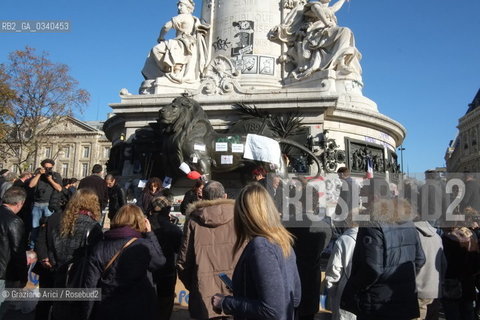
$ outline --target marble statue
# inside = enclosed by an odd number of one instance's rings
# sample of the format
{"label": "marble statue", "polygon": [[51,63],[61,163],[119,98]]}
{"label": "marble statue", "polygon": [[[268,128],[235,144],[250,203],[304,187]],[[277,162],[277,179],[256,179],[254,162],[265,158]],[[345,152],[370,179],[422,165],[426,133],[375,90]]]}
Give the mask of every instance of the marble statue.
{"label": "marble statue", "polygon": [[291,76],[297,79],[303,79],[309,77],[315,72],[323,70],[335,70],[339,75],[348,76],[353,79],[361,81],[361,67],[359,62],[361,55],[355,46],[354,36],[350,29],[338,26],[335,13],[340,10],[346,0],[339,0],[329,7],[331,0],[323,0],[306,3],[306,0],[288,0],[285,7],[291,11],[285,16],[283,23],[274,27],[269,34],[270,40],[285,43],[288,49],[286,53],[280,58],[280,62],[292,65],[289,71]]}
{"label": "marble statue", "polygon": [[[202,24],[198,18],[192,15],[195,4],[192,0],[179,0],[177,5],[178,9],[178,15],[174,17],[164,25],[157,41],[158,43],[149,53],[142,71],[143,76],[147,80],[155,79],[161,77],[165,77],[175,84],[192,83],[200,80],[201,75],[207,63],[207,52],[206,37],[210,26]],[[165,40],[165,35],[172,29],[176,30],[176,35],[174,39]]]}

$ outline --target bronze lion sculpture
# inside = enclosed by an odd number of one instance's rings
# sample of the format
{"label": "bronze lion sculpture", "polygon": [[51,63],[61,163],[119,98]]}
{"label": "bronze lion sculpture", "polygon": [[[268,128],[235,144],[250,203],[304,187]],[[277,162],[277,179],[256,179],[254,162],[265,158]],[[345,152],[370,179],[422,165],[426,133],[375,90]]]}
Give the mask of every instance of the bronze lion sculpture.
{"label": "bronze lion sculpture", "polygon": [[[161,137],[161,150],[164,167],[164,172],[168,172],[171,177],[180,175],[178,167],[185,162],[191,169],[199,172],[210,180],[212,171],[219,172],[228,172],[243,166],[252,160],[243,159],[243,152],[233,152],[233,145],[245,144],[246,138],[244,133],[229,132],[224,134],[215,131],[209,121],[207,116],[198,102],[185,96],[174,99],[171,103],[159,110],[159,117],[154,127],[155,133]],[[320,174],[320,163],[311,151],[298,143],[284,139],[275,139],[280,143],[287,144],[299,149],[311,156],[318,166],[318,171]],[[219,143],[229,147],[230,152],[218,148]],[[226,162],[224,157],[228,154],[230,158]],[[250,132],[248,133],[263,134],[258,132]]]}

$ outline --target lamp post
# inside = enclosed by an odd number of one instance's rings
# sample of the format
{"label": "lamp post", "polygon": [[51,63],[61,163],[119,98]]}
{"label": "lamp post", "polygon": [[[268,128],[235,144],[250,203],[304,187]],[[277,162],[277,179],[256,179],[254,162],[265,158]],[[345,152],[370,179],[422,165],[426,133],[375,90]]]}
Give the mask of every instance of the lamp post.
{"label": "lamp post", "polygon": [[398,150],[400,151],[401,163],[401,169],[402,175],[404,171],[403,160],[403,152],[405,149],[402,144],[399,148],[398,146]]}

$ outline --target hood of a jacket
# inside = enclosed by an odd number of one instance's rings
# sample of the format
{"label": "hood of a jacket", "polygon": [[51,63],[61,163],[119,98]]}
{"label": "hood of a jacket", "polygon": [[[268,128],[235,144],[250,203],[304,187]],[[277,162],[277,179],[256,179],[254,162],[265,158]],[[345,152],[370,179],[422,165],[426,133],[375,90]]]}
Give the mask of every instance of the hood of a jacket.
{"label": "hood of a jacket", "polygon": [[236,200],[230,199],[216,199],[214,200],[204,200],[195,202],[191,204],[187,207],[186,214],[190,219],[194,219],[202,225],[209,227],[216,227],[225,224],[229,222],[233,219],[233,207]]}
{"label": "hood of a jacket", "polygon": [[414,223],[416,228],[423,236],[428,237],[432,237],[436,234],[436,230],[429,222],[425,221],[417,221]]}

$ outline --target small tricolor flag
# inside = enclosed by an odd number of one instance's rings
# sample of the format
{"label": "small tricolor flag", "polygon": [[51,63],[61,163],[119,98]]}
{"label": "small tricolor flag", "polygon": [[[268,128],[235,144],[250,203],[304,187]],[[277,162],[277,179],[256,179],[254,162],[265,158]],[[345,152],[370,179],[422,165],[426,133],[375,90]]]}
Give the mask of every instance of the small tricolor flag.
{"label": "small tricolor flag", "polygon": [[373,162],[371,158],[369,156],[367,159],[367,164],[366,173],[364,178],[367,179],[372,179],[374,177],[373,172]]}

